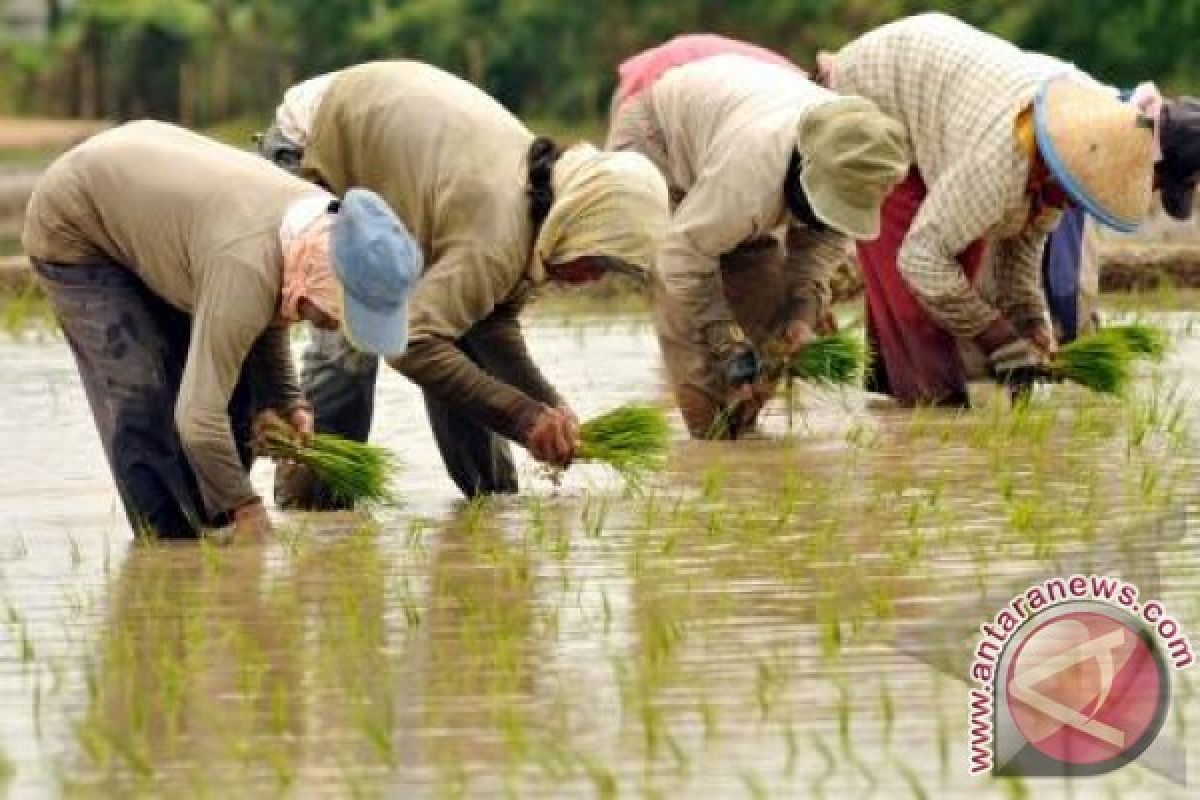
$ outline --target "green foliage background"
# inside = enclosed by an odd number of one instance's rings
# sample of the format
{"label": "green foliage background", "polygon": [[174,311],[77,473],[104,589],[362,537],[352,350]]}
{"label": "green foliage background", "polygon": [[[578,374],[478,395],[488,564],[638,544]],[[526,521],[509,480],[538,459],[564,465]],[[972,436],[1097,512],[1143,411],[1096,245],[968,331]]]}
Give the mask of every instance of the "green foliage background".
{"label": "green foliage background", "polygon": [[428,61],[470,78],[523,116],[579,122],[602,117],[614,82],[614,67],[625,57],[680,32],[715,31],[773,47],[806,66],[819,48],[833,49],[861,32],[901,16],[927,10],[946,10],[1030,48],[1066,57],[1108,82],[1126,86],[1150,77],[1175,92],[1195,91],[1200,80],[1195,43],[1200,30],[1200,0],[978,0],[968,3],[899,0],[353,0],[45,0],[54,28],[45,44],[0,42],[0,103],[12,111],[123,118],[149,115],[207,126],[242,117],[266,117],[284,87],[304,77],[368,59],[404,57]]}

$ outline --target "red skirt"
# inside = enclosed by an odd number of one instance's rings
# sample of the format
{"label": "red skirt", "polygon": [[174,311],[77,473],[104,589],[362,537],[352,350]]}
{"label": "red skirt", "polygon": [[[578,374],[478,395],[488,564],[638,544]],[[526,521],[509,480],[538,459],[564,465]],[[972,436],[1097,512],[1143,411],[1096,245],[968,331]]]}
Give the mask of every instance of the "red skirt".
{"label": "red skirt", "polygon": [[[898,254],[926,195],[926,187],[918,172],[914,169],[907,179],[892,192],[883,205],[880,238],[871,242],[860,242],[857,248],[867,296],[867,333],[874,359],[874,368],[868,388],[892,396],[904,405],[966,406],[968,401],[966,372],[954,337],[939,326],[921,305],[898,269]],[[978,279],[986,244],[980,239],[957,257],[971,283]]]}

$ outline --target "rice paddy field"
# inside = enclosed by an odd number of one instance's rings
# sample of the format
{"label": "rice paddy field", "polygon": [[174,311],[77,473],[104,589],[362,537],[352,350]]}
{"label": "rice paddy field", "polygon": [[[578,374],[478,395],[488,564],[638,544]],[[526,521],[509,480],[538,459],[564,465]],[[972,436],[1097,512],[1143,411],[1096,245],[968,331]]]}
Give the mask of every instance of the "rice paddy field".
{"label": "rice paddy field", "polygon": [[[797,386],[770,407],[761,437],[732,445],[689,442],[676,416],[667,468],[631,486],[604,466],[582,465],[549,477],[524,457],[522,495],[468,504],[459,499],[434,449],[418,393],[395,373],[382,376],[375,440],[400,456],[399,505],[360,515],[276,515],[280,534],[263,543],[140,545],[130,539],[66,345],[39,325],[11,325],[0,339],[0,793],[16,798],[79,797],[1018,798],[1188,798],[1197,791],[1138,764],[1103,778],[1070,780],[998,779],[968,775],[967,673],[979,630],[1012,595],[1045,578],[1081,571],[1119,575],[1164,602],[1196,643],[1200,634],[1196,391],[1200,382],[1200,318],[1185,310],[1152,315],[1176,337],[1165,363],[1141,367],[1129,398],[1103,398],[1063,384],[1046,387],[1014,410],[1001,393],[981,385],[973,412],[901,411],[860,393]],[[534,354],[584,419],[627,402],[667,402],[654,336],[644,313],[601,314],[543,308],[527,325]],[[1196,760],[1200,708],[1195,671],[1179,672],[1163,737]],[[271,466],[256,466],[255,482],[269,494]]]}

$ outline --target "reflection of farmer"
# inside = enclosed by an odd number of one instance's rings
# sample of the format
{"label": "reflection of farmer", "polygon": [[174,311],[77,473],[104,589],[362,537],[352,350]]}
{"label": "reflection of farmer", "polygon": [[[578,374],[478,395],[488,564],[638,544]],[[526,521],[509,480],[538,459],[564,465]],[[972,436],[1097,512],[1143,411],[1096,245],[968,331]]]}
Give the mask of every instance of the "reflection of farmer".
{"label": "reflection of farmer", "polygon": [[[1094,224],[1086,220],[1083,211],[1069,210],[1048,241],[1044,262],[1044,279],[1051,316],[1064,341],[1070,341],[1093,326],[1098,292],[1097,235]],[[1158,122],[1157,130],[1160,146],[1159,158],[1155,167],[1155,187],[1160,190],[1164,210],[1175,219],[1186,220],[1191,217],[1193,196],[1197,179],[1200,175],[1200,101],[1187,97],[1164,101],[1151,84],[1146,84],[1132,94],[1131,101]]]}
{"label": "reflection of farmer", "polygon": [[[300,756],[299,743],[305,741],[304,691],[311,691],[307,665],[298,661],[305,640],[303,624],[266,599],[262,584],[266,547],[252,543],[222,552],[220,571],[214,571],[209,555],[197,548],[153,544],[130,548],[104,605],[109,609],[92,663],[97,667],[88,706],[79,723],[80,741],[104,742],[137,764],[179,778],[180,767],[206,771],[186,777],[203,782],[214,765],[245,757],[244,744],[255,743],[257,761],[267,762],[265,748],[272,751],[270,762],[291,764]],[[135,796],[129,783],[147,778],[113,770],[103,790],[106,796]],[[254,676],[254,691],[247,692],[247,676]]]}
{"label": "reflection of farmer", "polygon": [[250,422],[253,412],[271,408],[287,416],[299,431],[312,430],[311,415],[299,389],[288,347],[287,324],[302,319],[335,331],[344,318],[348,333],[366,350],[399,354],[406,341],[399,325],[419,258],[412,240],[379,197],[361,190],[351,194],[335,214],[332,196],[243,153],[167,124],[139,121],[102,134],[62,156],[41,179],[30,202],[23,239],[74,354],[111,469],[131,524],[165,537],[194,536],[200,527],[234,523],[239,531],[270,527],[247,475]]}
{"label": "reflection of farmer", "polygon": [[[624,69],[608,141],[611,149],[637,151],[649,157],[666,175],[676,210],[657,266],[661,282],[655,289],[655,320],[667,372],[688,427],[694,436],[736,436],[753,425],[759,409],[770,393],[779,370],[762,370],[759,360],[768,352],[784,359],[810,339],[817,316],[828,299],[828,275],[843,258],[843,235],[869,239],[877,233],[881,200],[909,169],[902,128],[867,99],[841,98],[809,82],[801,72],[770,52],[742,52],[750,46],[687,38],[634,58]],[[712,44],[719,54],[703,56]]]}
{"label": "reflection of farmer", "polygon": [[[993,374],[1004,380],[1026,382],[1056,346],[1040,284],[1041,257],[1048,232],[1058,223],[1062,208],[1074,201],[1106,225],[1132,230],[1145,215],[1150,199],[1153,136],[1136,110],[1067,65],[1051,58],[1026,52],[945,15],[932,14],[903,19],[859,38],[836,55],[821,57],[821,77],[836,90],[868,97],[905,123],[917,168],[886,203],[881,238],[858,248],[867,289],[869,332],[880,357],[874,372],[874,386],[906,403],[967,404],[965,377],[953,336],[974,339],[988,355]],[[998,309],[986,303],[973,285],[986,241],[994,252]]]}
{"label": "reflection of farmer", "polygon": [[[515,117],[476,87],[437,69],[415,62],[382,62],[346,69],[305,95],[307,107],[314,107],[304,155],[304,174],[338,192],[359,184],[379,190],[420,241],[427,267],[414,292],[407,355],[388,362],[422,388],[431,425],[450,474],[464,494],[516,491],[516,475],[505,438],[521,443],[541,462],[569,464],[577,445],[577,424],[566,403],[531,360],[517,317],[534,287],[548,280],[572,283],[594,280],[612,269],[639,273],[650,266],[667,221],[666,187],[651,164],[632,154],[604,154],[584,144],[562,151],[550,140],[534,137]],[[336,334],[324,334],[306,355],[304,383],[317,415],[316,429],[365,439],[371,423],[376,361],[352,352]],[[281,502],[322,507],[334,504],[306,473],[282,474],[276,488]],[[303,117],[289,112],[287,99],[278,120]]]}

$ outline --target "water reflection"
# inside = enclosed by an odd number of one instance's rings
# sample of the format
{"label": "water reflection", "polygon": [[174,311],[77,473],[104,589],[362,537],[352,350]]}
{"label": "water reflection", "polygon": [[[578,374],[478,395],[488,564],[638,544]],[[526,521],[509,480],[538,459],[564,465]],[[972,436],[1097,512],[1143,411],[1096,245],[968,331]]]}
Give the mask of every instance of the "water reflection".
{"label": "water reflection", "polygon": [[[47,512],[37,514],[14,493],[0,495],[0,594],[12,611],[0,659],[1,745],[17,764],[13,795],[59,794],[60,785],[36,777],[44,765],[71,794],[86,796],[666,796],[1014,796],[1034,788],[970,780],[961,761],[965,738],[963,668],[977,627],[1020,587],[1060,570],[1106,569],[1162,592],[1190,629],[1200,629],[1195,535],[1183,524],[1154,529],[1152,522],[1195,507],[1194,432],[1173,422],[1172,400],[1126,406],[1057,391],[1020,414],[986,402],[970,415],[881,411],[855,398],[804,394],[789,437],[781,407],[769,419],[768,437],[732,448],[678,441],[668,473],[629,493],[598,469],[572,471],[561,489],[534,478],[522,497],[461,506],[420,429],[419,399],[399,383],[383,383],[380,439],[403,454],[406,508],[380,512],[373,526],[354,516],[292,517],[288,534],[254,546],[117,547],[110,561],[96,542],[112,519],[105,471],[82,424],[64,441],[27,432],[71,425],[83,407],[76,388],[60,386],[57,404],[38,403],[31,384],[70,358],[0,349],[22,382],[13,417],[0,418],[0,437],[22,454],[21,483]],[[585,416],[636,396],[655,369],[650,333],[588,329],[575,338],[552,329],[532,338]],[[1146,774],[1131,770],[1101,782],[1036,786],[1036,796],[1188,796]],[[40,740],[27,748],[10,723],[34,717],[39,704],[53,707]],[[1184,399],[1197,378],[1195,341],[1164,372],[1184,376]],[[86,491],[51,506],[61,462]],[[1200,704],[1185,681],[1172,731],[1183,731]],[[32,675],[70,673],[58,694],[40,693]],[[64,634],[81,646],[54,656]]]}

